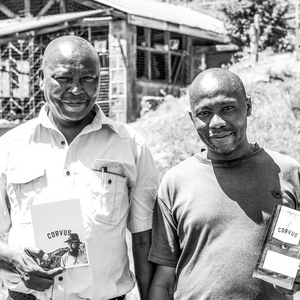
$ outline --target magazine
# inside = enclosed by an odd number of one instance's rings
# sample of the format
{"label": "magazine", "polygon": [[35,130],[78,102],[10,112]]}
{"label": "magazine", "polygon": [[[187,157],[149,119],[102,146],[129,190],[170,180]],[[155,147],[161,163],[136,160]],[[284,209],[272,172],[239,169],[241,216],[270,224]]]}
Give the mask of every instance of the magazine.
{"label": "magazine", "polygon": [[300,247],[299,243],[300,237],[300,212],[291,208],[276,204],[274,208],[266,234],[253,275],[255,277],[278,286],[288,289],[292,289],[298,271],[300,260]]}
{"label": "magazine", "polygon": [[40,265],[45,269],[51,269],[62,266],[68,268],[84,266],[89,264],[81,209],[80,200],[76,198],[74,199],[70,199],[33,205],[30,207],[31,211],[33,229],[36,246],[44,251],[48,256],[47,260],[41,260]]}

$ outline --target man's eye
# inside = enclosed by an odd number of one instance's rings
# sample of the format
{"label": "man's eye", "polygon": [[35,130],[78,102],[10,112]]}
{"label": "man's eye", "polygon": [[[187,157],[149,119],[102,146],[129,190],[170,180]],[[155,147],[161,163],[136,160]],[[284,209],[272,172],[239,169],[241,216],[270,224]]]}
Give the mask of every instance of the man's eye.
{"label": "man's eye", "polygon": [[82,79],[85,81],[89,81],[88,82],[94,81],[95,78],[91,76],[86,76]]}
{"label": "man's eye", "polygon": [[209,115],[211,113],[208,111],[202,111],[197,113],[197,117],[201,117],[199,118],[204,117],[205,117]]}
{"label": "man's eye", "polygon": [[233,108],[233,106],[226,106],[228,107],[224,107],[223,110],[226,111],[231,111]]}
{"label": "man's eye", "polygon": [[62,76],[54,78],[58,81],[62,82],[66,82],[72,80],[68,77],[64,76]]}

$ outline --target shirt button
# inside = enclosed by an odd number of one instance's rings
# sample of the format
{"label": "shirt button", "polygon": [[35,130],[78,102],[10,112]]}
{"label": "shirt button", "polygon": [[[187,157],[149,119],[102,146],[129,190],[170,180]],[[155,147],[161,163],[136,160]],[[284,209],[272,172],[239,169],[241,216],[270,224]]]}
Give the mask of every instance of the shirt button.
{"label": "shirt button", "polygon": [[61,145],[65,145],[65,141],[61,141]]}
{"label": "shirt button", "polygon": [[63,279],[62,275],[61,277],[60,275],[58,278],[59,281],[62,281]]}
{"label": "shirt button", "polygon": [[71,172],[70,174],[70,171],[66,171],[66,175],[69,176],[70,176]]}
{"label": "shirt button", "polygon": [[111,184],[112,182],[112,180],[110,178],[108,181],[108,184]]}

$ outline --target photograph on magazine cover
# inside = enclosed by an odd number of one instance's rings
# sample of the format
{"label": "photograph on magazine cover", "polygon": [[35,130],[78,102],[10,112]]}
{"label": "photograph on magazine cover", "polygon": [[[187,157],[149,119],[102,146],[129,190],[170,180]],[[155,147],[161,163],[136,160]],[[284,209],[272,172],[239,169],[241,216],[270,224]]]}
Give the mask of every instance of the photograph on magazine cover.
{"label": "photograph on magazine cover", "polygon": [[81,208],[79,199],[68,199],[59,201],[33,205],[31,207],[31,212],[34,235],[36,246],[43,250],[48,256],[47,260],[40,261],[40,265],[45,269],[51,269],[62,266],[62,267],[69,268],[84,266],[89,265],[88,254],[86,245],[84,229]]}

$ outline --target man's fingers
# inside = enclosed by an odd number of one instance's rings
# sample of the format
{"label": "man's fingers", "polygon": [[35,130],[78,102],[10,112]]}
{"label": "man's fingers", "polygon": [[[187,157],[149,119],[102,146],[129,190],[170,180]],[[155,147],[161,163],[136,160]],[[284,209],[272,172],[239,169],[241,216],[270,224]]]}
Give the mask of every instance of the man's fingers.
{"label": "man's fingers", "polygon": [[300,292],[300,282],[296,281],[298,282],[295,281],[294,283],[293,290],[298,292],[299,290]]}
{"label": "man's fingers", "polygon": [[50,277],[40,277],[32,275],[32,276],[26,278],[22,278],[24,283],[27,288],[32,289],[39,291],[43,291],[49,288],[53,285],[54,281],[54,279]]}
{"label": "man's fingers", "polygon": [[53,278],[54,277],[64,272],[65,270],[64,268],[60,267],[59,268],[55,268],[51,270],[49,270],[48,269],[47,274]]}
{"label": "man's fingers", "polygon": [[285,296],[291,296],[297,292],[293,290],[289,290],[279,286],[277,286],[273,284],[274,288],[281,294]]}
{"label": "man's fingers", "polygon": [[24,247],[24,251],[30,256],[33,256],[41,260],[45,260],[49,257],[48,256],[44,251],[37,247],[32,245],[27,245]]}

